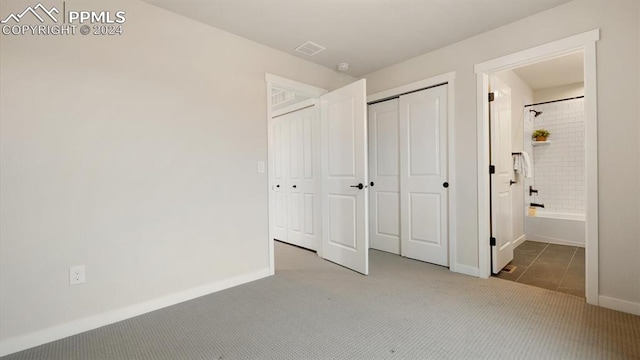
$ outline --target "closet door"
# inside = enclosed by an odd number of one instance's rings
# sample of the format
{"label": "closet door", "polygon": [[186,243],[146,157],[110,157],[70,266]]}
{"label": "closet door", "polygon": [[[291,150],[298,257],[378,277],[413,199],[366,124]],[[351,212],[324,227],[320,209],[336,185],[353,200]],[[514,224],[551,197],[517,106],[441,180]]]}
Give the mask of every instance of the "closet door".
{"label": "closet door", "polygon": [[274,119],[273,130],[273,148],[274,152],[272,186],[274,206],[273,207],[274,216],[272,234],[275,239],[282,241],[288,241],[287,210],[288,169],[289,163],[289,118],[285,115]]}
{"label": "closet door", "polygon": [[398,99],[393,99],[370,105],[368,109],[370,192],[370,247],[379,250],[400,254],[400,225],[399,220],[400,216],[399,197],[399,133],[398,110]]}
{"label": "closet door", "polygon": [[447,86],[445,85],[401,96],[399,101],[400,131],[400,170],[401,234],[401,255],[408,257],[448,267],[448,244],[447,147]]}
{"label": "closet door", "polygon": [[288,149],[289,155],[287,201],[289,211],[288,222],[288,242],[292,244],[317,251],[320,246],[320,233],[321,211],[318,197],[319,185],[319,154],[317,150],[319,143],[318,139],[319,123],[316,105],[291,113],[288,122],[289,145]]}

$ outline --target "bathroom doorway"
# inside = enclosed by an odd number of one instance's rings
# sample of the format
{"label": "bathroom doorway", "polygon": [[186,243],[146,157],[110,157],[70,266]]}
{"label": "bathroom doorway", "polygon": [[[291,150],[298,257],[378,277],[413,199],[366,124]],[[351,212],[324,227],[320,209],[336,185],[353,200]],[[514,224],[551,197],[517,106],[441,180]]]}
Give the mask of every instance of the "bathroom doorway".
{"label": "bathroom doorway", "polygon": [[492,255],[492,272],[495,277],[565,293],[585,297],[585,175],[584,70],[583,51],[496,73],[490,76],[490,91],[495,94],[490,106],[491,131],[504,132],[503,136],[490,136],[492,150],[496,149],[493,142],[496,138],[501,144],[500,150],[491,153],[492,163],[499,168],[502,163],[507,164],[495,174],[506,178],[501,193],[493,194],[495,187],[492,183],[492,198],[504,203],[497,207],[501,211],[509,211],[508,216],[500,213],[496,231],[506,231],[505,237],[512,242],[512,251],[502,264]]}
{"label": "bathroom doorway", "polygon": [[[521,279],[525,279],[525,275],[542,279],[545,275],[535,274],[536,259],[543,263],[558,260],[554,269],[547,269],[545,274],[552,274],[554,285],[545,288],[561,289],[565,275],[579,272],[584,275],[584,295],[589,304],[598,305],[597,168],[597,116],[595,46],[599,38],[599,30],[594,30],[479,64],[475,67],[478,79],[478,163],[479,195],[478,200],[479,222],[479,268],[481,278],[501,273],[502,263],[497,268],[492,265],[493,258],[511,266],[518,256],[522,261],[523,252],[527,253],[530,263],[521,262]],[[568,98],[581,98],[584,117],[581,134],[583,145],[569,141],[569,146],[582,147],[582,154],[573,157],[580,157],[584,166],[582,170],[571,167],[554,158],[549,150],[554,144],[553,134],[546,140],[531,139],[534,131],[553,124],[541,122],[552,119],[557,103],[569,103]],[[493,121],[505,122],[499,118],[508,112],[511,116],[511,152],[507,154],[511,163],[512,177],[497,176],[500,168],[494,164],[495,158],[490,140],[496,139],[489,117],[498,115]],[[536,67],[548,69],[545,74],[538,73],[534,78],[538,80],[558,79],[569,73],[559,62],[572,59],[582,58],[581,82],[573,80],[544,87],[538,84],[528,83],[526,72]],[[546,164],[555,177],[563,170],[568,170],[573,180],[582,180],[582,194],[574,183],[553,187],[550,180],[542,178],[547,169],[542,170],[539,178],[535,177],[535,156],[538,155],[539,165],[544,165],[544,154],[553,161]],[[506,82],[513,97],[510,102],[511,110],[493,106],[490,101],[494,97],[486,95],[490,92],[492,78],[500,78]],[[551,221],[561,220],[556,234],[543,233],[531,222],[552,216]],[[558,234],[563,232],[575,235],[576,231],[564,228],[572,221],[578,221],[578,227],[585,232],[580,241],[566,239],[560,242]],[[582,214],[558,204],[558,194],[575,196],[568,201],[571,206],[583,207]],[[490,191],[505,181],[511,198],[502,195],[498,198]],[[521,164],[523,152],[530,153],[529,166],[534,174],[525,174]],[[562,148],[565,124],[554,130],[559,145],[554,150]],[[582,94],[558,97],[558,94],[580,88]],[[558,259],[568,254],[568,263],[560,266]],[[576,295],[583,290],[564,283],[576,292],[564,291]],[[553,99],[542,99],[550,93],[555,94]],[[579,265],[582,249],[584,249],[584,261]],[[551,226],[543,224],[541,228],[546,230]],[[507,161],[501,159],[502,169]],[[537,285],[544,285],[540,280]]]}

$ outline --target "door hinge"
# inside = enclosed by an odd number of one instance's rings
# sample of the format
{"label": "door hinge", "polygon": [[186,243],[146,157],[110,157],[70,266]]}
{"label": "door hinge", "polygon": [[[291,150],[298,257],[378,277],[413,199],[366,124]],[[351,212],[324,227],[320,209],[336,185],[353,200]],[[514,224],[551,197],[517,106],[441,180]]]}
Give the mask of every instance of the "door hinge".
{"label": "door hinge", "polygon": [[495,167],[494,165],[490,165],[489,168],[489,174],[495,174]]}
{"label": "door hinge", "polygon": [[488,100],[489,102],[493,102],[495,99],[495,94],[492,92],[491,91],[488,95]]}
{"label": "door hinge", "polygon": [[494,237],[490,237],[490,246],[496,246],[496,238]]}

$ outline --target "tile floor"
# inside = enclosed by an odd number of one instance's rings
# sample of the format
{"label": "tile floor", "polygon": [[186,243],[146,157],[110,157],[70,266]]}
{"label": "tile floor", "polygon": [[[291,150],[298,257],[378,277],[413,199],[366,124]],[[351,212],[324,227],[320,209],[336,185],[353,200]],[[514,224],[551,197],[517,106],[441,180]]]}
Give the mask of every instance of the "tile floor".
{"label": "tile floor", "polygon": [[514,260],[509,263],[517,268],[511,273],[503,271],[494,276],[503,279],[582,297],[585,297],[585,249],[579,247],[558,245],[532,241],[525,241],[514,249]]}

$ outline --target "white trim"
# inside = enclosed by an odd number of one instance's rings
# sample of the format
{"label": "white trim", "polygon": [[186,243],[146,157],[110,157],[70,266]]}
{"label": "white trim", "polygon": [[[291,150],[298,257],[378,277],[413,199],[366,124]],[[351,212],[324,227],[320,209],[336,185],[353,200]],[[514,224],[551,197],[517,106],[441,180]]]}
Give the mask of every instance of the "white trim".
{"label": "white trim", "polygon": [[586,45],[600,40],[600,29],[595,29],[590,31],[538,46],[515,53],[474,65],[475,74],[484,73],[491,73],[531,64],[557,57],[565,55],[582,50]]}
{"label": "white trim", "polygon": [[273,133],[272,102],[272,84],[269,79],[270,74],[265,74],[266,84],[267,117],[267,144],[268,142],[267,177],[268,221],[268,237],[269,275],[275,275],[275,263],[273,225],[275,220],[274,215],[274,195],[270,188],[273,186],[272,174],[273,174],[272,170],[274,166],[273,151]]}
{"label": "white trim", "polygon": [[585,244],[583,243],[562,239],[558,239],[550,237],[541,236],[536,234],[529,236],[528,241],[540,242],[559,245],[578,247],[585,248]]}
{"label": "white trim", "polygon": [[477,78],[477,97],[477,130],[478,182],[478,241],[479,245],[478,250],[478,259],[479,277],[484,278],[489,278],[491,272],[490,247],[488,246],[490,235],[490,216],[489,209],[490,199],[489,176],[489,151],[488,140],[489,136],[488,107],[485,103],[485,94],[488,94],[489,82],[489,75],[486,73],[478,73]]}
{"label": "white trim", "polygon": [[595,41],[585,45],[584,52],[584,73],[585,79],[584,83],[585,99],[584,105],[585,123],[585,188],[586,192],[585,203],[585,253],[586,287],[586,298],[588,303],[598,305],[599,293],[599,243],[598,236],[599,232],[598,215],[598,144],[597,129],[598,125],[597,114],[597,87],[596,46]]}
{"label": "white trim", "polygon": [[280,88],[297,93],[304,96],[312,98],[317,98],[327,93],[328,91],[324,89],[292,80],[286,78],[271,74],[265,72],[265,81]]}
{"label": "white trim", "polygon": [[462,274],[471,276],[476,277],[478,277],[479,273],[478,268],[460,264],[456,264],[456,272]]}
{"label": "white trim", "polygon": [[599,306],[614,310],[632,314],[640,316],[640,303],[623,300],[606,296],[600,295],[599,298]]}
{"label": "white trim", "polygon": [[[272,183],[273,155],[273,117],[278,115],[278,111],[272,111],[272,87],[274,86],[291,91],[309,98],[315,105],[319,105],[319,97],[327,93],[327,90],[299,82],[271,74],[265,73],[267,104],[267,130],[268,152],[268,184],[267,188],[268,196],[268,222],[269,226],[268,235],[269,259],[269,274],[274,276],[275,272],[274,238],[272,233],[273,225],[274,204],[273,193],[271,190]],[[321,257],[321,246],[318,246],[317,254]],[[320,111],[319,106],[316,106],[318,112]],[[295,103],[293,106],[299,105]]]}
{"label": "white trim", "polygon": [[302,101],[285,107],[277,110],[272,110],[271,115],[271,119],[290,113],[312,106],[317,105],[318,101],[317,99],[309,99]]}
{"label": "white trim", "polygon": [[[443,74],[404,85],[367,96],[367,103],[376,102],[382,100],[396,97],[403,94],[438,85],[448,84],[447,95],[448,111],[447,115],[448,147],[448,162],[447,167],[449,187],[448,194],[449,198],[448,215],[449,255],[449,269],[453,272],[460,272],[464,274],[470,274],[464,268],[464,266],[457,263],[457,259],[456,204],[457,185],[455,173],[455,138],[454,134],[455,124],[455,85],[456,71]],[[477,275],[477,268],[472,268],[475,272]],[[463,270],[459,271],[460,266]]]}
{"label": "white trim", "polygon": [[122,308],[83,318],[45,329],[6,339],[0,342],[0,357],[10,354],[47,343],[121,321],[153,311],[233,287],[270,276],[268,268],[263,269],[246,274],[237,276],[201,286]]}
{"label": "white trim", "polygon": [[455,163],[456,165],[455,148],[455,138],[454,134],[455,126],[455,72],[451,72],[447,74],[448,90],[447,100],[448,104],[448,162],[447,167],[449,187],[448,193],[449,197],[448,202],[448,208],[449,212],[448,216],[449,250],[449,267],[451,272],[461,272],[457,260],[457,205],[457,192],[458,184],[456,180]]}
{"label": "white trim", "polygon": [[376,93],[367,96],[367,103],[379,101],[384,99],[396,97],[399,95],[429,87],[452,82],[455,78],[456,72],[450,72],[430,78],[407,84],[394,88]]}
{"label": "white trim", "polygon": [[478,251],[479,277],[487,279],[490,275],[490,248],[487,242],[490,236],[489,225],[489,177],[488,170],[489,164],[488,141],[488,104],[487,99],[489,74],[492,73],[529,64],[575,52],[582,51],[584,55],[585,93],[585,119],[586,127],[585,144],[586,150],[585,161],[587,165],[586,174],[587,203],[586,210],[586,299],[589,304],[599,305],[598,274],[598,234],[597,135],[597,126],[596,43],[600,38],[600,29],[590,31],[495,59],[475,65],[477,76],[477,132],[478,180]]}
{"label": "white trim", "polygon": [[515,248],[521,244],[526,240],[526,234],[523,234],[513,242],[513,247]]}

